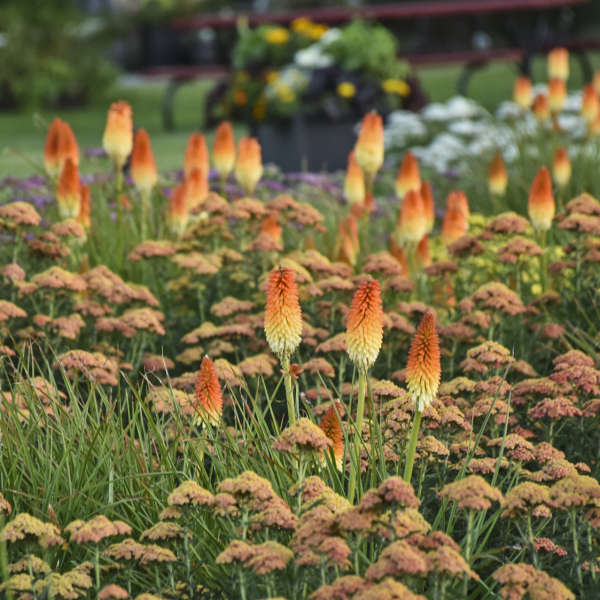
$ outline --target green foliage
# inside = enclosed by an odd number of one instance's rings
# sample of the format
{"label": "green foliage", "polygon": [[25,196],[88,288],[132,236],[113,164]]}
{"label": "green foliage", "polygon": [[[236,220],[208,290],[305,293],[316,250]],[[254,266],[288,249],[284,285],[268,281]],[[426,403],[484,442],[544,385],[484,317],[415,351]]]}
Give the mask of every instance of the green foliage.
{"label": "green foliage", "polygon": [[19,106],[36,107],[45,104],[80,102],[88,100],[91,93],[105,88],[114,78],[115,70],[103,57],[106,39],[105,33],[98,29],[98,22],[83,19],[71,2],[63,2],[59,11],[53,3],[31,3],[12,0],[3,4],[3,18],[5,42],[0,49],[0,92],[9,104],[12,100]]}
{"label": "green foliage", "polygon": [[327,51],[344,70],[365,72],[377,79],[402,78],[406,76],[408,69],[408,64],[397,59],[397,41],[393,34],[384,26],[360,20],[356,20],[340,30],[342,35],[328,46]]}

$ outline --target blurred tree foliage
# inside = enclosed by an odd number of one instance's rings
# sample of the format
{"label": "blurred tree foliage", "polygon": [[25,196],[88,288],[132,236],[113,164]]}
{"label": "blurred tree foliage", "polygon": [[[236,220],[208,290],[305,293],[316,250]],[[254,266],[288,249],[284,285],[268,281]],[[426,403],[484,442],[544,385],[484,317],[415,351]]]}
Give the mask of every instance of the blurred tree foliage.
{"label": "blurred tree foliage", "polygon": [[105,58],[109,31],[102,18],[87,18],[68,0],[58,2],[32,2],[20,0],[2,0],[2,17],[0,21],[0,106],[13,107],[82,103],[105,88],[117,74],[114,68]]}

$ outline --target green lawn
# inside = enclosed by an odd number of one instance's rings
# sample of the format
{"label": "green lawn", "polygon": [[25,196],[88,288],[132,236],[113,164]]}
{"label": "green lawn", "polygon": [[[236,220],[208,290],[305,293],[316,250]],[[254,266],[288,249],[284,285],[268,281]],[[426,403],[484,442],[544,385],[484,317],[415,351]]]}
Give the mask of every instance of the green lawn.
{"label": "green lawn", "polygon": [[[161,170],[168,170],[180,166],[187,138],[191,131],[201,129],[203,117],[203,98],[212,85],[210,79],[200,82],[183,86],[177,93],[175,107],[176,131],[164,132],[161,121],[161,104],[166,82],[149,82],[138,86],[120,84],[109,90],[94,104],[84,109],[72,109],[57,111],[6,113],[0,113],[0,178],[10,175],[21,176],[33,173],[35,164],[40,170],[46,125],[56,115],[71,123],[82,149],[100,146],[108,102],[119,99],[128,100],[133,107],[135,124],[147,129],[151,135],[157,161]],[[470,83],[469,94],[488,108],[492,109],[501,101],[511,96],[513,83],[517,70],[513,63],[495,63],[475,74]],[[457,81],[461,71],[461,66],[424,67],[418,71],[425,90],[432,101],[444,100],[455,94]],[[575,89],[581,87],[582,79],[579,64],[573,60],[570,88]],[[534,80],[543,81],[545,77],[545,61],[541,57],[534,63]],[[600,52],[593,56],[594,67],[600,68]]]}

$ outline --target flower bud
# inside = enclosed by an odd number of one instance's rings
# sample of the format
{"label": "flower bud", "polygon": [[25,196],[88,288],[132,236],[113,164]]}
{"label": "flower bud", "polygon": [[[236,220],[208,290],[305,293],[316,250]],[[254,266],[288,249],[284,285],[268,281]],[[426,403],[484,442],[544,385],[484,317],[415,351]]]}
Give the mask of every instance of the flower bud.
{"label": "flower bud", "polygon": [[376,111],[372,111],[365,115],[361,124],[359,136],[354,149],[356,159],[366,176],[373,179],[383,163],[384,155],[384,143],[383,124],[380,116]]}
{"label": "flower bud", "polygon": [[226,179],[233,169],[235,164],[235,141],[233,129],[230,122],[224,121],[217,128],[213,144],[213,163],[216,170],[222,179]]}
{"label": "flower bud", "polygon": [[244,137],[239,140],[235,168],[235,175],[237,180],[243,189],[247,196],[251,196],[257,184],[262,176],[263,170],[260,144],[255,138]]}
{"label": "flower bud", "polygon": [[131,175],[137,189],[144,195],[149,195],[156,184],[158,179],[157,170],[149,135],[144,129],[140,129],[136,132],[131,159]]}
{"label": "flower bud", "polygon": [[555,205],[550,174],[546,167],[542,167],[535,176],[530,189],[529,195],[528,208],[529,216],[533,226],[536,230],[544,232],[550,229],[555,212]]}
{"label": "flower bud", "polygon": [[106,125],[103,137],[103,147],[106,152],[113,161],[118,169],[122,168],[132,150],[133,144],[133,130],[132,111],[130,105],[126,102],[120,101],[112,103],[109,109]]}

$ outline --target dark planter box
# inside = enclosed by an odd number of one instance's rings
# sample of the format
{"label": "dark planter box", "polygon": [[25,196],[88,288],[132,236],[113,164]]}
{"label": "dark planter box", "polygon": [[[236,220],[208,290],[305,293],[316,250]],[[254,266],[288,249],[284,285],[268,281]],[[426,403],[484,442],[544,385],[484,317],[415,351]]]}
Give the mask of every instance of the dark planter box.
{"label": "dark planter box", "polygon": [[356,138],[355,128],[357,121],[353,120],[337,121],[310,119],[300,115],[288,121],[261,123],[254,128],[254,133],[261,145],[263,163],[276,163],[284,172],[309,171],[314,172],[346,169],[348,154],[352,151]]}

